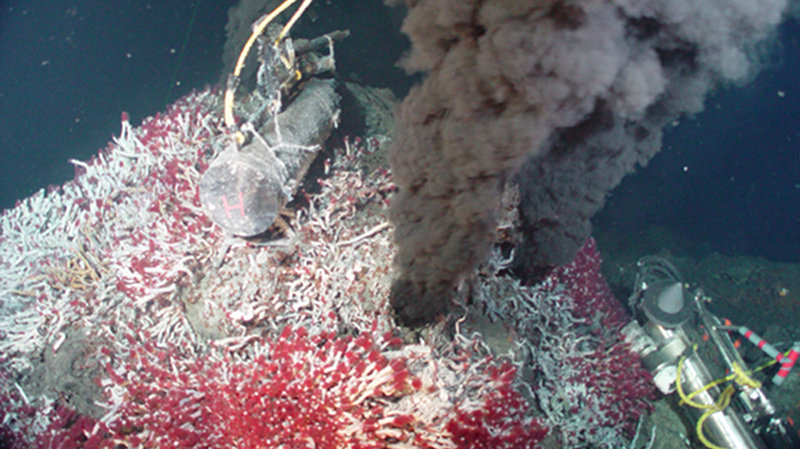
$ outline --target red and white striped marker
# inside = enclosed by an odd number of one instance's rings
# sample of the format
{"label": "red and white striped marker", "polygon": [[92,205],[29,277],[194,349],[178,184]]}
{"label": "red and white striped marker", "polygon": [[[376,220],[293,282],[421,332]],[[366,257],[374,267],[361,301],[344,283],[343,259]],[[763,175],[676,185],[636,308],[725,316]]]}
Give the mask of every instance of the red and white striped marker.
{"label": "red and white striped marker", "polygon": [[773,378],[772,381],[775,385],[779,385],[783,382],[790,372],[792,368],[796,362],[800,353],[800,344],[795,344],[781,363],[781,367]]}
{"label": "red and white striped marker", "polygon": [[780,385],[788,375],[796,362],[800,353],[800,343],[794,345],[786,355],[785,355],[772,345],[749,329],[744,326],[740,326],[737,331],[769,356],[781,363],[781,367],[771,381],[776,385]]}
{"label": "red and white striped marker", "polygon": [[751,330],[744,326],[740,326],[737,331],[769,356],[779,361],[783,358],[783,354],[776,348]]}

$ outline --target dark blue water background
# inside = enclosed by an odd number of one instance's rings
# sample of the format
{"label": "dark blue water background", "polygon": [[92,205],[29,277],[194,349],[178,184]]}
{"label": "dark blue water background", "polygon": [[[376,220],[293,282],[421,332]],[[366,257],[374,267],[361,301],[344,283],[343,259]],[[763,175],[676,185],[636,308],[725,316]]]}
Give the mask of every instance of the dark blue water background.
{"label": "dark blue water background", "polygon": [[766,52],[764,69],[754,81],[744,86],[731,86],[720,89],[706,100],[706,109],[694,118],[682,120],[678,126],[667,130],[662,151],[644,168],[627,178],[612,193],[604,209],[595,219],[595,227],[634,239],[655,227],[664,227],[686,246],[735,255],[763,256],[775,260],[790,262],[800,262],[800,24],[795,20],[786,22],[780,29],[780,45]]}
{"label": "dark blue water background", "polygon": [[82,0],[63,2],[40,0],[13,0],[0,3],[0,135],[0,208],[11,207],[14,202],[50,184],[60,184],[73,176],[73,169],[67,159],[87,159],[107,144],[112,134],[118,134],[121,111],[129,111],[132,124],[137,124],[145,117],[165,109],[165,105],[195,88],[218,81],[221,67],[221,51],[228,8],[234,1],[203,0],[201,7],[190,1],[102,1]]}
{"label": "dark blue water background", "polygon": [[[12,207],[15,202],[50,184],[60,184],[74,176],[69,158],[85,160],[107,144],[113,134],[119,134],[121,111],[129,111],[132,125],[137,126],[143,118],[164,110],[169,103],[191,91],[219,81],[228,10],[239,0],[116,1],[84,0],[57,2],[42,0],[0,0],[0,169],[0,209]],[[316,1],[295,28],[298,36],[316,36],[339,27],[351,28],[351,37],[337,46],[336,59],[342,76],[371,85],[392,86],[401,94],[408,84],[405,75],[395,64],[405,46],[405,39],[397,32],[403,11],[387,9],[380,1],[339,0],[335,2]]]}
{"label": "dark blue water background", "polygon": [[[73,177],[69,158],[86,160],[119,132],[120,112],[128,111],[134,126],[192,89],[219,82],[227,10],[236,0],[165,1],[145,2],[136,0],[51,2],[42,0],[7,0],[0,3],[0,169],[0,209],[12,207],[15,202],[50,184],[60,184]],[[706,111],[667,131],[664,151],[614,191],[595,223],[598,228],[613,228],[634,236],[654,226],[663,226],[687,242],[703,242],[713,249],[730,254],[761,255],[778,260],[797,261],[800,251],[800,31],[796,22],[789,22],[781,28],[781,46],[769,60],[769,67],[749,85],[720,90],[708,99]],[[324,15],[298,23],[298,31],[328,31],[349,21],[355,36],[341,45],[336,57],[341,72],[366,84],[393,87],[401,96],[409,81],[394,65],[405,42],[397,37],[399,15],[390,12],[377,1],[342,0]]]}

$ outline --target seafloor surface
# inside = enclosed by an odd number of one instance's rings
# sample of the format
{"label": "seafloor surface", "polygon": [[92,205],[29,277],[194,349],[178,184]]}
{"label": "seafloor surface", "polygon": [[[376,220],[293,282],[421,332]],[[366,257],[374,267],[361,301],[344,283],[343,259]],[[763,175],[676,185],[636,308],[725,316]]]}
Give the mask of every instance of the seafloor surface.
{"label": "seafloor surface", "polygon": [[[219,93],[211,90],[192,93],[134,128],[123,115],[121,135],[89,162],[75,161],[76,178],[58,188],[40,192],[0,215],[0,398],[4,403],[1,440],[9,447],[105,447],[286,447],[433,447],[641,447],[655,434],[655,447],[681,447],[685,431],[662,401],[652,408],[653,388],[622,340],[618,329],[629,319],[599,273],[600,257],[591,239],[573,261],[534,286],[527,286],[507,274],[508,254],[498,249],[460,288],[460,307],[431,327],[413,332],[396,325],[388,302],[394,248],[387,214],[394,187],[382,153],[391,103],[381,91],[350,85],[349,90],[367,125],[363,137],[336,136],[322,152],[322,160],[288,208],[281,224],[259,238],[245,240],[226,236],[205,217],[197,197],[197,179],[229,137],[220,125]],[[498,243],[514,242],[516,197],[513,189],[506,193],[497,235]],[[762,292],[773,288],[780,298],[794,299],[793,284],[768,285],[755,267],[735,280],[759,280]],[[647,410],[657,413],[642,422]]]}
{"label": "seafloor surface", "polygon": [[[259,238],[246,240],[225,236],[203,213],[197,197],[197,179],[229,137],[220,125],[219,93],[209,90],[192,93],[134,128],[123,113],[121,134],[91,161],[74,161],[76,177],[61,187],[37,193],[0,216],[0,364],[3,440],[8,447],[41,446],[61,442],[59,447],[161,446],[180,447],[343,447],[532,447],[546,437],[547,447],[578,447],[588,443],[627,444],[653,390],[617,331],[625,319],[599,274],[600,259],[591,240],[573,263],[558,270],[545,281],[530,288],[503,273],[507,258],[499,251],[463,286],[461,310],[423,331],[410,332],[394,323],[388,301],[394,249],[387,212],[394,188],[380,153],[388,138],[375,132],[334,142],[323,151],[324,162],[287,210],[282,224]],[[381,92],[350,86],[352,97],[373,99],[361,114],[368,123],[383,123],[375,109],[388,113]],[[498,235],[511,236],[515,224],[513,192],[509,192]]]}
{"label": "seafloor surface", "polygon": [[[700,242],[683,240],[663,227],[653,227],[644,231],[636,238],[628,238],[609,232],[600,232],[597,236],[604,259],[603,274],[617,297],[624,300],[631,292],[637,270],[636,263],[642,256],[657,255],[669,260],[680,272],[684,281],[693,289],[701,289],[710,299],[707,308],[720,318],[729,320],[734,325],[750,328],[766,340],[787,349],[795,342],[800,341],[800,282],[800,264],[773,261],[760,257],[724,254],[711,250],[709,245]],[[795,371],[779,386],[767,384],[771,399],[782,413],[786,413],[797,422],[800,418],[800,375]],[[740,349],[746,360],[756,366],[765,360],[763,352],[744,341]],[[711,365],[719,360],[710,360]]]}

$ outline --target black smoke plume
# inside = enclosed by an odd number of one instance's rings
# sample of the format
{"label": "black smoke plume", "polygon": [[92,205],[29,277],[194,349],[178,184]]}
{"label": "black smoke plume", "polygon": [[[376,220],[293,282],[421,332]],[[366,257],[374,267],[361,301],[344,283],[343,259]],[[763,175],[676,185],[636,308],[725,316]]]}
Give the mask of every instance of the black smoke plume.
{"label": "black smoke plume", "polygon": [[638,165],[643,165],[660,149],[662,128],[677,119],[701,111],[706,93],[722,84],[745,83],[755,75],[765,43],[770,41],[786,7],[786,0],[599,0],[567,1],[499,0],[406,0],[408,11],[403,27],[413,46],[403,65],[407,70],[424,72],[424,81],[412,89],[400,106],[390,160],[399,192],[392,206],[399,276],[393,287],[392,302],[401,320],[412,325],[429,321],[448,307],[455,286],[487,255],[502,187],[508,180],[519,184],[524,241],[517,249],[514,267],[521,276],[536,276],[569,260],[591,232],[590,218],[603,206],[605,195]]}

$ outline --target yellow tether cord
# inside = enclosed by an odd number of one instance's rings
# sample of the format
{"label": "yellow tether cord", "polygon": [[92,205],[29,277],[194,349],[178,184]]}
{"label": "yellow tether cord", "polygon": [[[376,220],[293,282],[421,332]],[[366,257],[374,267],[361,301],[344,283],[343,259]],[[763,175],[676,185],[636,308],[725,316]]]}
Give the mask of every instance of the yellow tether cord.
{"label": "yellow tether cord", "polygon": [[699,440],[709,449],[728,449],[712,443],[704,434],[703,426],[706,419],[715,413],[723,410],[728,407],[732,396],[735,390],[732,384],[729,384],[723,392],[719,399],[698,419],[696,426],[696,432]]}
{"label": "yellow tether cord", "polygon": [[279,34],[276,40],[275,45],[277,45],[285,36],[302,14],[305,10],[310,4],[312,0],[304,0],[298,9],[291,18],[285,25]]}
{"label": "yellow tether cord", "polygon": [[[298,0],[284,0],[278,7],[258,21],[253,27],[253,31],[243,47],[233,71],[233,75],[236,79],[239,77],[247,55],[256,39],[277,16]],[[224,99],[224,118],[226,126],[230,128],[234,126],[235,122],[233,114],[233,101],[235,86],[228,85],[225,92]],[[283,28],[274,44],[276,47],[313,0],[303,0],[302,4]],[[237,135],[237,142],[241,136]]]}
{"label": "yellow tether cord", "polygon": [[682,356],[678,364],[676,374],[676,390],[681,400],[678,405],[686,404],[694,408],[703,409],[711,407],[710,405],[702,404],[691,400],[695,395],[725,381],[724,379],[719,379],[688,395],[683,390],[681,379],[682,379],[682,371],[684,362],[687,356]]}
{"label": "yellow tether cord", "polygon": [[754,388],[761,388],[761,383],[752,378],[750,374],[765,368],[772,363],[768,363],[748,373],[737,363],[732,363],[733,373],[709,383],[699,389],[688,394],[685,393],[681,384],[681,379],[684,362],[687,356],[682,356],[678,364],[676,374],[676,390],[680,398],[680,405],[686,404],[694,408],[707,410],[699,417],[696,426],[696,432],[699,440],[709,449],[727,449],[713,443],[704,435],[703,428],[705,421],[713,414],[723,410],[729,406],[732,397],[735,391],[734,385],[732,383],[727,386],[714,404],[702,404],[692,400],[695,396],[720,384],[733,380],[740,385],[745,385]]}

